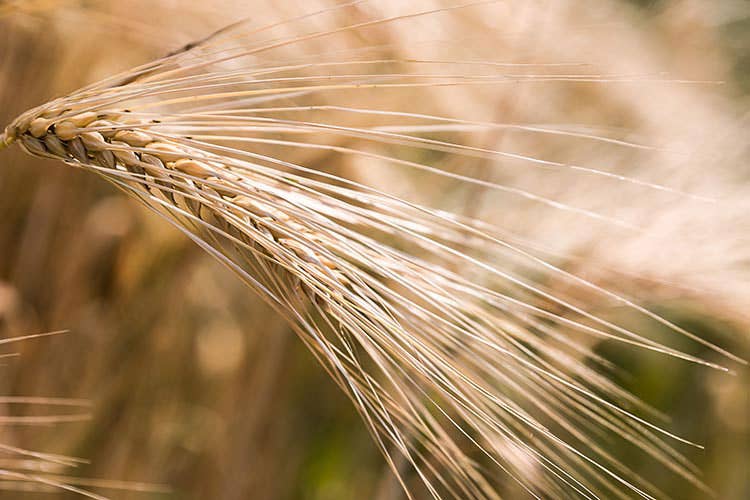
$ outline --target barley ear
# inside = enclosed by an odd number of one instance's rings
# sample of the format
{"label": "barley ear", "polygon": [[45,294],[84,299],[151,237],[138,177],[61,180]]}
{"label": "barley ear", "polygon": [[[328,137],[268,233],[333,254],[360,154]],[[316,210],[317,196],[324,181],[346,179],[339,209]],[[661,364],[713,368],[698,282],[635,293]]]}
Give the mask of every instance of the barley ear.
{"label": "barley ear", "polygon": [[[266,43],[255,31],[235,31],[90,86],[21,114],[1,135],[2,148],[14,142],[31,155],[54,159],[99,175],[170,223],[231,270],[284,318],[352,402],[408,497],[412,477],[433,498],[497,499],[509,484],[535,498],[657,498],[661,493],[612,451],[610,441],[635,449],[699,489],[705,489],[695,468],[676,446],[694,444],[670,431],[653,410],[606,376],[614,370],[594,349],[601,342],[650,351],[726,372],[727,368],[677,347],[671,340],[689,340],[737,362],[739,358],[662,316],[600,278],[587,277],[549,249],[507,229],[484,213],[465,213],[440,189],[449,181],[462,196],[478,188],[498,193],[498,210],[521,215],[527,205],[557,221],[575,217],[575,226],[554,227],[586,229],[592,222],[630,231],[639,228],[600,209],[586,208],[535,186],[465,172],[524,164],[518,180],[568,179],[573,187],[584,177],[662,196],[682,196],[670,187],[592,167],[547,159],[540,153],[519,154],[472,132],[509,129],[642,150],[632,142],[558,128],[510,124],[475,118],[459,102],[448,115],[435,106],[449,89],[473,102],[487,89],[551,83],[602,86],[633,81],[614,74],[572,74],[552,66],[543,74],[511,74],[501,61],[396,59],[389,53],[369,59],[338,52],[303,61],[271,57],[271,50],[377,26],[479,7],[478,3],[387,17]],[[393,183],[389,188],[365,179],[388,167],[421,174],[403,179],[432,193],[436,200]],[[631,330],[631,322],[608,316],[613,306],[624,308],[653,329]],[[359,176],[335,165],[334,158],[355,158]],[[424,69],[437,63],[445,70],[438,73]]]}

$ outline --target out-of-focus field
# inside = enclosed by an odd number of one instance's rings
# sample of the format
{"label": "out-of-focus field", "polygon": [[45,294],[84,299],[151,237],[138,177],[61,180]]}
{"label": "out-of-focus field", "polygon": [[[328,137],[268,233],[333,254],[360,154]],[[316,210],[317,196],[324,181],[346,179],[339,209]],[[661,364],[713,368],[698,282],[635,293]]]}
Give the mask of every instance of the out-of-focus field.
{"label": "out-of-focus field", "polygon": [[[20,357],[0,359],[0,395],[49,396],[91,399],[90,421],[49,425],[0,425],[0,443],[84,458],[89,462],[62,474],[165,486],[172,493],[94,489],[115,499],[403,499],[351,404],[282,321],[231,274],[176,231],[91,174],[31,158],[14,148],[0,155],[0,338],[63,329],[70,333],[7,346],[3,352],[20,352]],[[498,20],[496,30],[515,34],[496,54],[496,60],[513,60],[514,43],[524,51],[533,43],[563,59],[574,53],[601,65],[609,51],[633,58],[612,62],[616,70],[642,74],[662,68],[681,78],[725,82],[711,87],[711,98],[696,90],[696,106],[671,119],[650,97],[627,94],[607,85],[589,93],[559,92],[539,96],[520,90],[494,102],[507,121],[523,121],[534,106],[552,108],[550,115],[634,128],[651,143],[668,142],[686,123],[702,125],[690,134],[689,155],[659,175],[688,176],[687,185],[715,173],[738,200],[750,191],[747,132],[750,78],[750,10],[744,1],[627,2],[610,8],[618,16],[592,24],[576,20],[576,10],[592,4],[574,1],[568,13],[543,16],[544,2],[532,2],[514,11],[518,18]],[[89,2],[71,1],[0,2],[0,125],[4,126],[22,111],[101,78],[162,55],[245,15],[273,22],[312,9],[303,2],[258,3],[153,1]],[[639,248],[660,248],[653,240],[605,241],[601,234],[561,233],[563,240],[583,240],[575,252],[609,265],[627,261],[627,269],[643,271],[637,279],[626,272],[603,280],[626,290],[660,313],[746,358],[750,307],[742,309],[750,295],[747,222],[739,212],[719,221],[710,260],[684,264],[691,254],[641,254]],[[719,500],[750,499],[750,375],[742,366],[734,377],[653,354],[602,344],[599,349],[622,368],[621,384],[672,418],[668,428],[705,446],[705,450],[680,448],[700,469]],[[705,498],[705,494],[632,454],[634,469],[677,499]],[[556,221],[538,220],[520,210],[507,212],[508,224],[526,228],[537,225],[539,234],[554,241]],[[8,481],[1,483],[0,498],[62,498],[72,493],[20,492]],[[684,214],[669,216],[670,204],[650,206],[666,231],[684,224]],[[49,408],[16,404],[0,406],[0,416],[49,414]],[[576,151],[573,143],[565,154],[582,159],[601,159],[606,150]],[[661,157],[648,151],[629,159],[640,167]],[[603,313],[629,325],[628,313],[612,309]],[[571,196],[591,196],[584,186],[571,186]],[[697,233],[712,225],[696,213]],[[712,354],[685,343],[690,353],[711,358]],[[556,44],[542,35],[558,31]],[[716,130],[734,130],[734,134],[717,137]],[[685,288],[658,285],[672,280]],[[553,153],[560,145],[539,144]],[[627,216],[629,199],[622,199],[623,211]],[[335,154],[324,160],[335,168]],[[685,245],[703,245],[698,237]],[[513,143],[511,136],[494,139]]]}

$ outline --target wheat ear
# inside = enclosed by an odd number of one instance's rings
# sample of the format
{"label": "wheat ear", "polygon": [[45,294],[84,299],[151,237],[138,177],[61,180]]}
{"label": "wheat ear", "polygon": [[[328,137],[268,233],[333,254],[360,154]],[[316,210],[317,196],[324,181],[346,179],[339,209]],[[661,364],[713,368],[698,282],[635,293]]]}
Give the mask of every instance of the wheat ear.
{"label": "wheat ear", "polygon": [[[403,456],[432,498],[498,498],[508,477],[532,497],[655,498],[662,494],[634,474],[592,436],[602,432],[629,442],[700,488],[694,467],[664,441],[665,437],[688,443],[636,413],[648,410],[585,362],[600,359],[564,334],[568,331],[636,346],[720,369],[725,368],[659,344],[598,316],[573,301],[496,264],[495,259],[514,259],[628,307],[700,343],[706,342],[631,301],[565,271],[509,242],[491,225],[403,199],[346,179],[236,145],[265,141],[253,133],[269,132],[306,134],[322,131],[466,157],[496,157],[503,152],[436,140],[427,140],[405,133],[258,116],[316,109],[302,106],[257,107],[265,99],[287,99],[333,91],[501,85],[510,81],[569,81],[606,82],[618,79],[583,75],[424,75],[399,71],[285,78],[272,73],[312,67],[310,63],[288,63],[261,67],[221,67],[223,63],[326,34],[306,35],[246,48],[243,33],[231,30],[186,50],[46,104],[21,115],[0,136],[4,145],[18,143],[26,152],[98,173],[167,219],[240,276],[285,317],[355,405],[409,496],[412,482],[398,471],[396,456]],[[310,147],[388,161],[444,176],[449,174],[417,161],[302,140],[267,139],[265,145]],[[536,201],[596,219],[599,215],[536,197]],[[398,21],[401,16],[362,23],[336,32]],[[466,130],[478,124],[450,119],[450,130]],[[348,67],[384,62],[346,59],[335,64]],[[426,62],[398,60],[410,69]],[[338,111],[381,113],[349,107]],[[438,115],[412,115],[439,121]],[[513,194],[533,198],[532,194],[515,190]],[[438,9],[411,17],[450,11]],[[487,188],[506,189],[486,181]]]}

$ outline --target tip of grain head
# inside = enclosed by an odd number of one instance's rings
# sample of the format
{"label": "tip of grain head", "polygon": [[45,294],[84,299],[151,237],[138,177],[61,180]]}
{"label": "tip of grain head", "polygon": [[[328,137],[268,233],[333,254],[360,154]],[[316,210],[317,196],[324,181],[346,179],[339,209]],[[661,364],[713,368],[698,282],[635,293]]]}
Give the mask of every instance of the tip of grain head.
{"label": "tip of grain head", "polygon": [[10,136],[4,131],[0,134],[0,150],[1,150],[9,146],[14,140],[14,138]]}

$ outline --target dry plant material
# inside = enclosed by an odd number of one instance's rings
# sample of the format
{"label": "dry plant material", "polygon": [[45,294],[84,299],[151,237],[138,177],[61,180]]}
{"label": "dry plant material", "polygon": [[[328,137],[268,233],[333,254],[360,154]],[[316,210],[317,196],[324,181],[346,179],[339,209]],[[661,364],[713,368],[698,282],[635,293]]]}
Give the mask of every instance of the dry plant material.
{"label": "dry plant material", "polygon": [[[543,258],[489,222],[429,206],[415,195],[414,200],[296,160],[304,152],[322,152],[322,163],[335,154],[416,172],[416,184],[448,182],[517,197],[601,223],[628,224],[527,191],[451,170],[449,163],[511,158],[537,168],[570,168],[648,190],[671,191],[665,186],[579,166],[561,164],[441,137],[509,126],[422,111],[418,102],[397,111],[351,103],[374,92],[389,96],[422,96],[427,102],[443,90],[468,89],[486,92],[497,86],[560,82],[608,85],[634,78],[575,72],[565,65],[535,64],[528,73],[498,61],[417,59],[388,56],[387,48],[361,46],[299,59],[262,58],[278,49],[345,34],[355,34],[406,21],[459,16],[476,4],[370,19],[326,31],[264,39],[274,25],[254,29],[241,22],[159,60],[52,101],[19,116],[0,137],[4,146],[16,143],[31,154],[95,172],[168,220],[231,269],[284,316],[356,407],[407,493],[416,476],[434,498],[498,498],[511,481],[536,498],[655,498],[664,495],[634,475],[600,440],[603,434],[629,443],[701,488],[693,468],[669,442],[690,443],[651,421],[650,410],[599,372],[607,364],[589,350],[593,338],[654,351],[721,370],[725,368],[661,344],[597,314],[579,300],[583,296],[610,301],[732,359],[736,358],[623,296],[576,275]],[[642,146],[593,134],[535,126],[524,131],[636,147]],[[290,19],[284,26],[346,11],[348,4]],[[404,125],[374,126],[369,123],[384,118]],[[404,458],[412,468],[408,475],[398,465]],[[556,280],[567,284],[563,292],[549,285]]]}
{"label": "dry plant material", "polygon": [[[7,491],[57,491],[64,490],[97,500],[101,500],[105,498],[79,487],[78,479],[66,476],[65,472],[86,461],[79,458],[49,453],[44,453],[6,444],[0,443],[0,488]],[[40,410],[45,414],[26,415],[4,414],[0,413],[0,425],[5,426],[23,425],[28,426],[57,424],[84,421],[89,419],[90,415],[82,412],[88,410],[89,402],[84,400],[67,398],[0,396],[0,406],[6,408],[14,408],[21,405]],[[55,331],[0,339],[0,346],[5,347],[10,344],[66,333],[63,331]],[[91,480],[91,484],[107,487],[101,482]],[[0,354],[0,358],[10,357],[17,353]],[[117,486],[122,487],[123,483],[111,482]]]}

